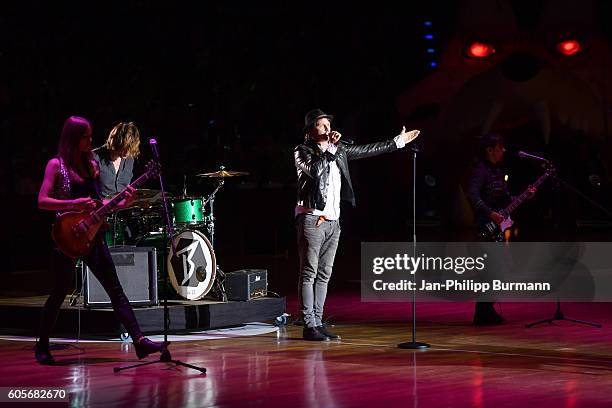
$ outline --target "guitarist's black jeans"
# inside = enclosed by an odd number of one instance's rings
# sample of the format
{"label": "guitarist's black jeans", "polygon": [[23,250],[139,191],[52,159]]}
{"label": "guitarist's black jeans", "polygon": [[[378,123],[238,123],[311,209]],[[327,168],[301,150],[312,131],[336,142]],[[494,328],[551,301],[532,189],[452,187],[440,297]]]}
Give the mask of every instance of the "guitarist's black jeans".
{"label": "guitarist's black jeans", "polygon": [[[142,334],[132,308],[118,279],[115,267],[112,260],[109,249],[103,238],[103,234],[99,232],[93,242],[92,252],[83,259],[100,282],[109,296],[116,316],[126,329],[133,341],[137,340]],[[50,267],[51,271],[56,277],[55,285],[44,306],[39,331],[39,343],[44,346],[48,344],[51,333],[55,324],[62,304],[67,294],[74,289],[74,282],[76,261],[62,253],[55,247],[51,254]]]}

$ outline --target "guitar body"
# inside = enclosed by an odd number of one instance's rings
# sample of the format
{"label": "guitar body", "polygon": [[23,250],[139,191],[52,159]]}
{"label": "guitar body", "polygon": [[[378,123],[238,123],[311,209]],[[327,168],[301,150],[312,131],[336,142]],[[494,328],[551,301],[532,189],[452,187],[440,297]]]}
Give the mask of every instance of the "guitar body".
{"label": "guitar body", "polygon": [[60,251],[64,254],[72,258],[77,258],[85,256],[90,253],[96,234],[101,230],[108,229],[108,224],[104,222],[104,217],[117,207],[122,200],[127,196],[129,187],[136,188],[150,178],[158,174],[160,165],[155,161],[151,161],[147,164],[145,173],[132,183],[128,187],[105,204],[90,213],[86,212],[67,212],[60,215],[57,219],[52,228],[52,237]]}
{"label": "guitar body", "polygon": [[480,232],[480,236],[484,239],[489,241],[500,242],[504,242],[504,235],[505,231],[511,228],[513,224],[513,220],[509,217],[507,217],[502,221],[501,225],[499,225],[493,221],[491,221],[484,225]]}
{"label": "guitar body", "polygon": [[[513,220],[510,218],[510,214],[526,200],[533,196],[531,192],[527,189],[522,194],[517,197],[504,209],[497,210],[498,213],[502,215],[504,219],[500,225],[492,221],[487,222],[480,230],[479,234],[482,239],[499,242],[503,242],[505,238],[504,236],[505,231],[511,228],[513,224]],[[549,177],[554,176],[555,170],[553,166],[548,161],[545,167],[545,173],[538,178],[530,187],[538,187]]]}
{"label": "guitar body", "polygon": [[58,217],[52,228],[52,237],[60,251],[71,258],[76,258],[86,256],[91,250],[93,241],[97,233],[104,224],[103,220],[97,220],[88,213],[84,212],[67,212]]}

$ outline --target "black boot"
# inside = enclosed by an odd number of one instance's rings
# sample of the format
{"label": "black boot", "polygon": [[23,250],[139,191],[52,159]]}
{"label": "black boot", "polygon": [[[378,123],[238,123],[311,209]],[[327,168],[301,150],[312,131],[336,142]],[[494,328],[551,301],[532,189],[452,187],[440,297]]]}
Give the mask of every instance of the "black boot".
{"label": "black boot", "polygon": [[51,365],[55,364],[55,361],[49,350],[49,342],[37,342],[34,349],[35,353],[35,357],[36,361],[40,364],[47,365]]}
{"label": "black boot", "polygon": [[318,328],[314,327],[304,327],[303,332],[303,338],[304,340],[313,341],[325,341],[329,340],[329,337],[328,337],[319,331]]}
{"label": "black boot", "polygon": [[506,321],[502,316],[498,314],[494,307],[494,302],[477,302],[475,306],[475,312],[473,321],[475,325],[498,325],[502,324]]}
{"label": "black boot", "polygon": [[142,359],[153,353],[159,352],[163,349],[163,344],[161,343],[154,342],[144,337],[137,342],[133,342],[135,349],[136,353],[139,359]]}
{"label": "black boot", "polygon": [[315,328],[322,334],[330,339],[335,340],[340,340],[340,336],[331,332],[326,328],[328,327],[324,324]]}

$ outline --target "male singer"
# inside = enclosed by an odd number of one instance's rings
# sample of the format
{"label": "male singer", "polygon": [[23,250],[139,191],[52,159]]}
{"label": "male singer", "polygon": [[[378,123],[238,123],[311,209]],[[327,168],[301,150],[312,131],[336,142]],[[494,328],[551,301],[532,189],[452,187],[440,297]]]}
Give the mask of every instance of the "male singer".
{"label": "male singer", "polygon": [[298,178],[297,193],[297,204],[295,208],[298,250],[300,263],[300,292],[301,312],[304,322],[303,339],[313,341],[339,339],[339,336],[329,331],[322,323],[322,318],[328,283],[332,273],[333,264],[341,230],[339,222],[340,212],[340,200],[348,201],[355,207],[355,199],[347,160],[361,159],[399,150],[418,136],[419,130],[406,131],[404,126],[401,133],[391,140],[364,145],[354,145],[348,139],[342,140],[339,132],[331,130],[332,115],[328,115],[319,109],[314,109],[305,115],[304,142],[295,148],[294,155]]}

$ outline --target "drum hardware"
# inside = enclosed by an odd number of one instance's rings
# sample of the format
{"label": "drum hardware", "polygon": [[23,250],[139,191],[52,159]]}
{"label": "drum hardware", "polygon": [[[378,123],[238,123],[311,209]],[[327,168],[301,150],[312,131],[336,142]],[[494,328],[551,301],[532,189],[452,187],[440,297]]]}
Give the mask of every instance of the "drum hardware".
{"label": "drum hardware", "polygon": [[208,230],[210,235],[210,240],[214,249],[214,236],[215,232],[214,219],[215,221],[214,214],[214,205],[215,197],[217,193],[225,183],[223,179],[220,179],[215,189],[208,197],[203,204],[202,208],[205,208],[206,205],[210,203],[210,213],[209,217],[210,221]]}
{"label": "drum hardware", "polygon": [[106,218],[106,222],[109,226],[108,230],[105,233],[105,239],[109,247],[121,245],[125,245],[126,242],[125,237],[125,224],[123,223],[123,219],[119,218],[118,212],[114,212]]}
{"label": "drum hardware", "polygon": [[[202,207],[203,209],[208,204],[210,204],[210,209],[209,222],[207,225],[207,230],[209,234],[211,246],[214,249],[215,222],[214,211],[214,204],[216,195],[224,184],[223,178],[218,180],[216,188],[212,192],[205,201]],[[214,283],[214,290],[222,302],[227,302],[227,297],[224,282],[225,275],[219,266],[220,265],[216,265],[217,278]]]}
{"label": "drum hardware", "polygon": [[210,226],[210,239],[214,248],[214,203],[215,197],[217,193],[225,183],[224,178],[229,177],[233,177],[246,176],[250,174],[249,172],[237,171],[233,171],[225,170],[225,166],[220,166],[219,171],[206,173],[197,174],[196,177],[211,178],[219,178],[218,183],[216,188],[209,196],[203,204],[203,209],[210,201],[210,207],[211,211],[210,218],[211,219]]}
{"label": "drum hardware", "polygon": [[162,224],[160,209],[131,207],[114,212],[105,219],[109,227],[105,234],[106,241],[109,247],[116,246],[135,245],[146,236],[151,233],[158,232],[163,229]]}
{"label": "drum hardware", "polygon": [[[214,172],[197,174],[196,177],[211,178],[217,178],[217,186],[204,202],[202,208],[206,208],[206,205],[210,204],[210,211],[209,222],[207,226],[211,245],[214,251],[215,222],[214,211],[214,204],[216,195],[225,183],[225,177],[236,177],[249,175],[249,172],[231,171],[225,170],[225,166],[220,166],[218,171]],[[216,272],[217,278],[214,283],[214,291],[224,303],[228,301],[225,286],[225,274],[217,263],[216,268]]]}

